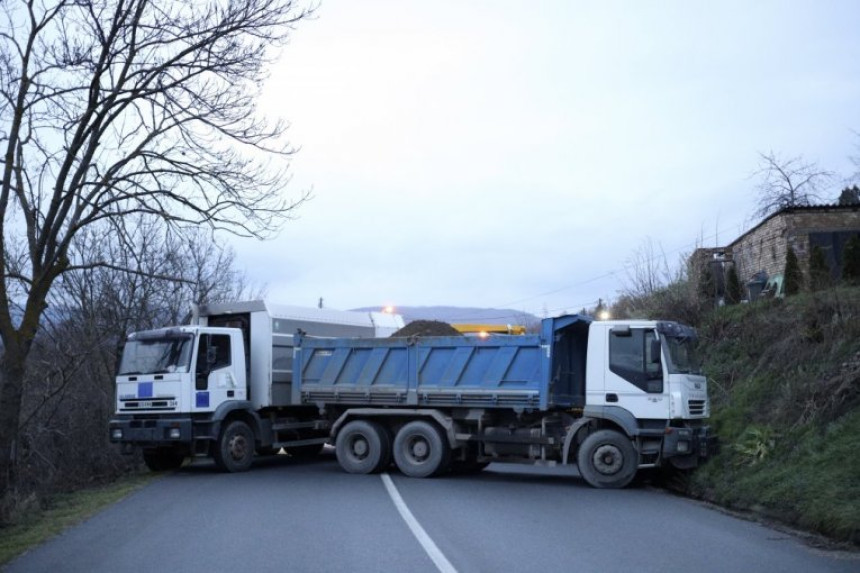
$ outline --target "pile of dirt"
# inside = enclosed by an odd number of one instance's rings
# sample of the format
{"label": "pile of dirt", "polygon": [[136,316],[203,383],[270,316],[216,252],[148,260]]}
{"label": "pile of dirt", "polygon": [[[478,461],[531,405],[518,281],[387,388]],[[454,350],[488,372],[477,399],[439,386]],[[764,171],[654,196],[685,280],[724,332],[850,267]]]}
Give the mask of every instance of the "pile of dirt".
{"label": "pile of dirt", "polygon": [[406,325],[402,328],[391,335],[393,337],[431,336],[459,336],[463,335],[449,324],[441,321],[429,320],[415,320]]}

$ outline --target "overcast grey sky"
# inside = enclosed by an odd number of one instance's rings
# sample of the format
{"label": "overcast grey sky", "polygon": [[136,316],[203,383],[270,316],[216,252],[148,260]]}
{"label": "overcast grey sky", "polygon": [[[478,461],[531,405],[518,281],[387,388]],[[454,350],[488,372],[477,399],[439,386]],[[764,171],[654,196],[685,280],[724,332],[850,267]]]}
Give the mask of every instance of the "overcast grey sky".
{"label": "overcast grey sky", "polygon": [[[615,296],[625,283],[625,264],[648,237],[663,247],[671,263],[698,245],[726,244],[751,225],[759,151],[802,156],[846,177],[860,140],[860,1],[691,2],[455,1],[418,2],[324,0],[314,20],[301,23],[272,74],[261,109],[289,120],[291,141],[302,148],[292,163],[292,193],[312,188],[314,197],[272,242],[235,241],[239,263],[253,280],[267,285],[271,301],[310,306],[323,296],[327,306],[340,309],[387,304],[510,307],[540,315],[572,311]],[[829,194],[835,198],[842,187],[835,183]]]}

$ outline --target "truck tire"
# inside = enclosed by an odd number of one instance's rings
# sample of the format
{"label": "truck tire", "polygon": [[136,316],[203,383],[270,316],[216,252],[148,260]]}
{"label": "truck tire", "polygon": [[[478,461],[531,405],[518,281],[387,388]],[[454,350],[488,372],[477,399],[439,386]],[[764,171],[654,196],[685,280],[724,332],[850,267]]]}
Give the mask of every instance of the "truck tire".
{"label": "truck tire", "polygon": [[144,462],[149,469],[154,472],[169,471],[180,468],[185,459],[185,454],[180,450],[173,448],[149,448],[143,450],[143,456]]}
{"label": "truck tire", "polygon": [[335,446],[337,459],[342,468],[348,473],[361,474],[369,474],[379,472],[390,464],[391,441],[388,433],[381,425],[376,422],[365,420],[355,420],[345,425],[342,430],[338,433]]}
{"label": "truck tire", "polygon": [[422,478],[437,475],[448,468],[451,452],[439,430],[432,424],[426,421],[418,420],[409,423],[402,427],[395,438],[393,450],[394,459],[398,468],[405,476]]}
{"label": "truck tire", "polygon": [[638,456],[635,448],[629,438],[614,430],[599,430],[587,436],[581,445],[577,455],[578,469],[580,474],[587,483],[596,488],[623,488],[631,482],[636,474],[638,467]]}
{"label": "truck tire", "polygon": [[246,423],[240,420],[235,420],[228,423],[222,431],[214,452],[214,459],[217,466],[221,469],[230,473],[247,471],[253,462],[255,447],[254,433]]}

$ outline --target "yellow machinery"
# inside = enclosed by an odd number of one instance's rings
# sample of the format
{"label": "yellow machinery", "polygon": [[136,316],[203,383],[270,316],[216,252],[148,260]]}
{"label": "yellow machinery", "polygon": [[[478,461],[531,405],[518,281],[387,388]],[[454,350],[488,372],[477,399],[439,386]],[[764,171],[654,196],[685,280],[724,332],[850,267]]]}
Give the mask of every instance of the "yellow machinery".
{"label": "yellow machinery", "polygon": [[465,335],[473,335],[486,336],[491,334],[526,335],[526,327],[521,325],[487,324],[477,324],[461,323],[459,324],[450,324],[453,328]]}

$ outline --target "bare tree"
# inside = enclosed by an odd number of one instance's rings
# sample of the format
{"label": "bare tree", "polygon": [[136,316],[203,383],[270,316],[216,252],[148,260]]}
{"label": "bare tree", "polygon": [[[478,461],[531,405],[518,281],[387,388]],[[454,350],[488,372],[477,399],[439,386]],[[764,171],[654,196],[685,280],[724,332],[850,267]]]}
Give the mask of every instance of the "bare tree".
{"label": "bare tree", "polygon": [[670,268],[668,260],[662,246],[654,243],[653,238],[647,237],[626,261],[625,270],[627,278],[621,294],[633,297],[650,296],[667,285],[675,278]]}
{"label": "bare tree", "polygon": [[806,162],[801,156],[785,159],[772,152],[760,155],[759,169],[753,174],[761,179],[758,187],[759,195],[756,216],[763,217],[788,207],[808,206],[821,201],[823,192],[834,176],[832,172],[821,169],[814,163]]}
{"label": "bare tree", "polygon": [[78,270],[114,264],[95,255],[72,262],[71,251],[75,236],[98,224],[111,228],[112,239],[131,245],[131,235],[123,223],[131,214],[162,222],[177,232],[200,224],[238,234],[262,237],[275,230],[306,197],[287,199],[284,195],[286,161],[293,151],[284,140],[285,124],[260,118],[256,109],[258,91],[268,68],[294,25],[308,13],[288,0],[201,0],[193,3],[170,0],[7,0],[0,4],[0,148],[3,154],[0,175],[0,257],[0,338],[4,347],[0,365],[0,495],[14,485],[15,453],[26,363],[52,288],[61,276]]}
{"label": "bare tree", "polygon": [[627,260],[625,266],[627,277],[619,296],[612,307],[612,315],[621,318],[654,318],[678,320],[687,324],[696,325],[701,317],[703,306],[698,293],[700,283],[699,268],[688,268],[689,254],[680,254],[676,265],[671,265],[662,247],[647,237]]}

